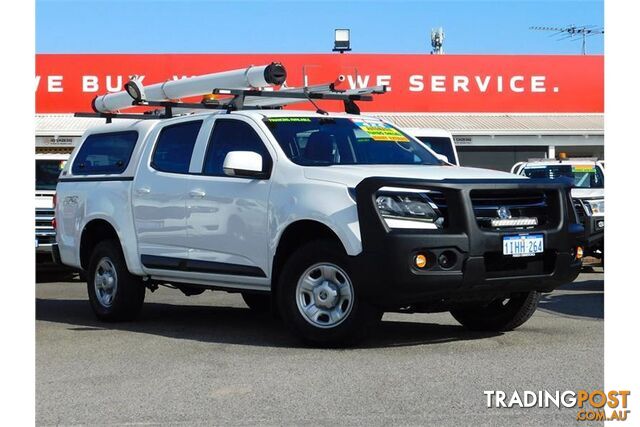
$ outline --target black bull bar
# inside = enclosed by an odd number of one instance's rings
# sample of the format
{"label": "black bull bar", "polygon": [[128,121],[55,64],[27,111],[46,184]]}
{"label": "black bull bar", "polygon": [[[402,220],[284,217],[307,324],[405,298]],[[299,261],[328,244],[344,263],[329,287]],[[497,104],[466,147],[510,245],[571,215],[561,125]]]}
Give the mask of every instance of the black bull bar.
{"label": "black bull bar", "polygon": [[[363,252],[353,259],[353,270],[359,281],[368,284],[360,290],[364,298],[393,305],[419,302],[441,298],[455,300],[483,298],[519,291],[550,291],[563,284],[573,281],[579,273],[581,261],[575,257],[576,246],[583,244],[584,229],[577,221],[570,194],[570,184],[564,180],[530,179],[460,179],[428,180],[408,178],[371,177],[365,179],[356,186],[355,192]],[[474,190],[542,190],[548,195],[549,223],[530,232],[544,235],[544,255],[521,260],[509,259],[504,260],[519,265],[514,271],[492,271],[491,259],[499,264],[502,248],[502,236],[520,233],[516,230],[495,230],[479,227],[470,194]],[[446,228],[436,230],[392,229],[387,226],[376,206],[376,193],[383,187],[406,188],[441,192],[446,202],[448,215]],[[412,265],[413,256],[421,251],[433,254],[435,259],[446,250],[454,254],[455,263],[446,269],[436,264],[423,272]]]}

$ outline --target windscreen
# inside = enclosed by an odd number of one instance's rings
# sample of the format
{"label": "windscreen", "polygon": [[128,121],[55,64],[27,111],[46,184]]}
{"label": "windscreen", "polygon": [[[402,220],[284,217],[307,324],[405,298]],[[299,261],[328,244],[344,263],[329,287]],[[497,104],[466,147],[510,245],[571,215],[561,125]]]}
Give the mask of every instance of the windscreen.
{"label": "windscreen", "polygon": [[522,174],[531,178],[536,178],[557,179],[560,177],[565,177],[572,180],[574,188],[604,188],[604,177],[600,169],[593,165],[532,165],[524,168]]}
{"label": "windscreen", "polygon": [[421,136],[417,138],[435,152],[442,155],[446,156],[447,160],[452,164],[457,164],[454,151],[453,144],[450,138],[446,137],[423,137]]}
{"label": "windscreen", "polygon": [[36,160],[36,190],[55,190],[58,178],[66,162],[65,160]]}
{"label": "windscreen", "polygon": [[437,165],[441,162],[422,145],[393,126],[377,120],[344,118],[290,117],[270,117],[264,121],[288,157],[297,164],[306,166],[396,164],[409,165]]}

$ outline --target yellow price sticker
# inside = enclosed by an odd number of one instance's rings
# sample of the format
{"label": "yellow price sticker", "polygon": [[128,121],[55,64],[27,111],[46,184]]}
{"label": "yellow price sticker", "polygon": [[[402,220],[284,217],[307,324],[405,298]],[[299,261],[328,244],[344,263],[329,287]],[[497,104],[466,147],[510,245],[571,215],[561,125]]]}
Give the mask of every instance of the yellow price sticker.
{"label": "yellow price sticker", "polygon": [[386,123],[374,121],[353,121],[359,128],[365,132],[375,141],[407,142],[409,142],[409,139],[399,131]]}
{"label": "yellow price sticker", "polygon": [[575,173],[595,173],[595,169],[593,166],[589,165],[574,165],[571,170]]}

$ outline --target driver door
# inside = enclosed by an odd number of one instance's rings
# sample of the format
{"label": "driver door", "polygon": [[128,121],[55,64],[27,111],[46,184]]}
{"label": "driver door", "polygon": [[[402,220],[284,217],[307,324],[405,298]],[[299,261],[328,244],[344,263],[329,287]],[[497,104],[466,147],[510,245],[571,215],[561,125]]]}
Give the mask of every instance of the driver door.
{"label": "driver door", "polygon": [[[216,118],[202,158],[201,167],[192,175],[187,187],[187,234],[190,264],[201,278],[212,281],[236,283],[248,280],[268,287],[267,275],[269,270],[268,241],[268,200],[271,183],[269,177],[275,153],[265,140],[262,131],[248,119],[241,117],[227,117]],[[266,178],[227,176],[223,169],[223,163],[227,154],[232,151],[251,151],[261,155]]]}

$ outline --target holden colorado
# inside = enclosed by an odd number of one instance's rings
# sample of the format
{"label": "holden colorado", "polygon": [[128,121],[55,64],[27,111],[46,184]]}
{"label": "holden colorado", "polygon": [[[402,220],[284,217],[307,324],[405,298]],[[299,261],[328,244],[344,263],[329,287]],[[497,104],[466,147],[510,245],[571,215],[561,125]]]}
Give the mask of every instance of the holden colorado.
{"label": "holden colorado", "polygon": [[[256,103],[270,106],[295,101],[277,96],[280,91],[230,90],[231,100],[186,114],[171,114],[176,102],[145,102],[150,99],[175,99],[181,96],[155,93],[156,87],[143,88],[134,84],[126,90],[138,105],[164,105],[164,113],[137,118],[104,111],[118,110],[123,94],[113,94],[94,100],[95,114],[117,121],[88,130],[63,169],[57,188],[56,235],[62,263],[86,271],[89,300],[97,318],[107,321],[130,320],[139,314],[147,291],[169,284],[190,296],[211,289],[240,293],[251,310],[275,311],[298,337],[315,345],[348,345],[363,337],[386,311],[423,312],[449,311],[465,327],[477,330],[507,331],[522,325],[534,312],[541,294],[575,279],[580,269],[582,226],[577,222],[568,186],[562,182],[531,179],[501,172],[452,166],[420,141],[383,120],[358,114],[353,100],[368,100],[361,92],[338,92],[330,88],[298,92],[286,89],[296,101],[311,99],[342,99],[349,114],[250,107]],[[258,82],[207,82],[215,87],[261,87],[283,78],[273,64],[241,72],[243,78]]]}

